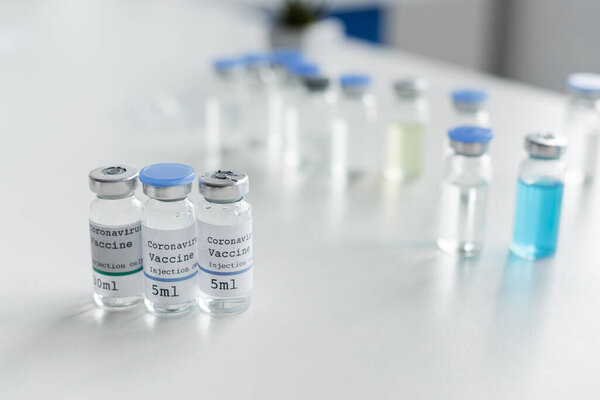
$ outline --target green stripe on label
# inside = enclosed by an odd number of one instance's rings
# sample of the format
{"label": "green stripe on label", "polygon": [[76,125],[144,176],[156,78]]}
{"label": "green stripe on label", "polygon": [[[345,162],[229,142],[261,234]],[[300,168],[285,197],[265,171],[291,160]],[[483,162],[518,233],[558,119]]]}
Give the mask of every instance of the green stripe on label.
{"label": "green stripe on label", "polygon": [[130,275],[136,273],[137,273],[143,270],[143,266],[135,270],[127,272],[107,272],[99,270],[93,267],[93,270],[97,273],[108,276],[123,276]]}

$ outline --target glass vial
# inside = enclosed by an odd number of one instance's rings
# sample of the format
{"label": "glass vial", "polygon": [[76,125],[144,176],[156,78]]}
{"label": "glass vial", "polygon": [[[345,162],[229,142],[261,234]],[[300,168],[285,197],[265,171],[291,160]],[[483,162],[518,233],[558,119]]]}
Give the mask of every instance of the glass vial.
{"label": "glass vial", "polygon": [[579,73],[568,76],[567,83],[570,93],[563,130],[569,142],[569,149],[565,159],[567,165],[566,182],[577,184],[589,182],[593,179],[596,170],[600,128],[600,75],[584,73]]}
{"label": "glass vial", "polygon": [[287,165],[291,166],[302,172],[332,172],[332,149],[333,129],[335,118],[337,96],[330,88],[330,81],[327,77],[313,76],[302,78],[304,89],[295,106],[286,113],[286,122],[284,159]]}
{"label": "glass vial", "polygon": [[561,159],[567,144],[567,139],[558,135],[534,133],[527,136],[525,140],[525,147],[530,156],[521,163],[519,175],[515,215],[513,240],[511,246],[511,252],[522,258],[533,260],[553,255],[556,249],[558,236],[564,184],[565,164]]}
{"label": "glass vial", "polygon": [[449,131],[448,135],[452,152],[444,159],[444,170],[440,219],[440,230],[437,244],[440,249],[449,254],[467,257],[478,255],[482,249],[484,236],[484,223],[489,185],[491,181],[492,169],[490,157],[486,153],[489,143],[493,136],[492,131],[487,128],[472,126],[460,126]]}
{"label": "glass vial", "polygon": [[115,309],[133,306],[142,300],[142,268],[141,231],[141,203],[135,196],[138,172],[135,168],[124,165],[114,165],[94,169],[89,174],[89,187],[98,197],[91,202],[89,219],[94,289],[93,297],[97,306],[107,309]]}
{"label": "glass vial", "polygon": [[213,154],[222,150],[227,151],[235,150],[243,144],[245,139],[242,132],[244,124],[243,115],[244,88],[242,77],[241,61],[237,59],[222,58],[213,61],[213,78],[207,94],[204,113],[205,114],[204,139],[205,150],[207,154]]}
{"label": "glass vial", "polygon": [[454,119],[451,126],[461,126],[465,125],[485,127],[490,127],[490,118],[486,106],[489,95],[485,90],[464,88],[462,89],[458,89],[451,92],[451,98],[454,111]]}
{"label": "glass vial", "polygon": [[369,173],[377,173],[383,170],[382,160],[383,139],[378,129],[378,113],[376,96],[370,91],[371,85],[371,77],[367,75],[353,74],[340,76],[341,94],[338,105],[337,117],[334,124],[332,148],[332,167],[335,174],[354,176]]}
{"label": "glass vial", "polygon": [[194,169],[186,165],[169,163],[149,165],[140,171],[140,180],[143,185],[143,191],[149,198],[143,203],[142,222],[142,245],[144,265],[144,300],[147,310],[156,315],[163,316],[181,314],[192,310],[197,302],[197,239],[195,211],[192,202],[188,199],[195,176]]}
{"label": "glass vial", "polygon": [[201,196],[197,207],[199,242],[199,256],[200,308],[211,315],[225,315],[243,312],[250,306],[253,281],[253,246],[251,205],[243,198],[249,192],[249,180],[246,174],[225,170],[220,170],[202,175],[199,179],[199,189]]}
{"label": "glass vial", "polygon": [[400,181],[416,177],[421,174],[424,143],[429,121],[429,104],[424,95],[428,86],[427,81],[420,78],[409,77],[395,82],[394,87],[396,99],[392,106],[387,128],[386,149],[384,176],[390,181]]}

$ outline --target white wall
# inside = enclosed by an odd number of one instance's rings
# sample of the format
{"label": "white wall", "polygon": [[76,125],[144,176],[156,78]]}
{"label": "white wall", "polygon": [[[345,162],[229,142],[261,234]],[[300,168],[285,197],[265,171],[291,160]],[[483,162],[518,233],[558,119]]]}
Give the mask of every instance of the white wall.
{"label": "white wall", "polygon": [[390,7],[390,14],[387,21],[388,29],[387,36],[393,45],[401,49],[428,56],[471,68],[489,71],[494,70],[494,48],[492,44],[495,39],[494,13],[496,0],[413,0],[396,3]]}
{"label": "white wall", "polygon": [[506,30],[505,57],[502,70],[505,75],[509,77],[552,89],[563,90],[565,77],[571,72],[579,71],[600,72],[600,0],[514,0],[510,4]]}

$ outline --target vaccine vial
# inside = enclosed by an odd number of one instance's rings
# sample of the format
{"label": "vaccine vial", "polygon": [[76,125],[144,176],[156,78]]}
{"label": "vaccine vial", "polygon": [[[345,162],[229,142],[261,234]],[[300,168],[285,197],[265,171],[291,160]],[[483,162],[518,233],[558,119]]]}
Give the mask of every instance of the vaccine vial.
{"label": "vaccine vial", "polygon": [[465,125],[486,127],[490,127],[490,120],[489,113],[486,109],[487,100],[489,96],[487,92],[479,89],[461,88],[451,92],[451,98],[454,111],[454,115],[453,126],[461,126]]}
{"label": "vaccine vial", "polygon": [[486,152],[493,135],[491,129],[474,126],[461,126],[450,130],[448,134],[452,151],[444,160],[444,169],[440,218],[440,229],[437,244],[440,249],[449,254],[466,257],[478,255],[482,249],[484,240],[484,223],[489,185],[491,181],[492,169],[490,157]]}
{"label": "vaccine vial", "polygon": [[425,137],[428,127],[430,115],[430,107],[425,95],[428,85],[426,80],[416,77],[407,77],[394,83],[395,100],[391,106],[387,129],[384,177],[391,181],[400,181],[417,177],[421,172]]}
{"label": "vaccine vial", "polygon": [[289,165],[302,172],[332,172],[332,146],[337,97],[335,92],[330,89],[330,81],[327,77],[315,76],[308,76],[301,79],[304,89],[294,108],[288,111],[286,118],[284,161]]}
{"label": "vaccine vial", "polygon": [[249,192],[249,181],[246,174],[226,170],[220,170],[199,176],[199,191],[201,195],[197,208],[198,223],[199,255],[200,308],[211,315],[225,315],[243,312],[250,306],[253,281],[253,246],[251,205],[243,198]]}
{"label": "vaccine vial", "polygon": [[143,204],[142,221],[142,244],[144,267],[144,302],[149,312],[161,316],[181,314],[193,309],[197,302],[197,239],[195,211],[192,202],[188,199],[195,177],[194,169],[186,165],[170,163],[149,165],[140,171],[140,179],[145,194],[149,197]]}
{"label": "vaccine vial", "polygon": [[204,146],[207,154],[223,151],[234,151],[244,144],[243,130],[244,126],[243,115],[244,87],[242,79],[242,70],[240,60],[235,58],[220,58],[213,61],[213,78],[207,92],[207,96],[205,101]]}
{"label": "vaccine vial", "polygon": [[272,83],[276,76],[270,62],[271,59],[268,53],[258,53],[248,53],[244,55],[240,59],[244,68],[244,85],[247,95],[244,104],[244,113],[246,126],[246,130],[249,143],[252,147],[265,147],[268,141],[269,123],[268,119],[270,98],[274,93]]}
{"label": "vaccine vial", "polygon": [[527,136],[525,140],[525,147],[529,155],[521,164],[519,174],[515,215],[513,240],[511,246],[511,252],[522,258],[533,260],[553,255],[556,249],[558,236],[564,184],[565,164],[561,159],[567,144],[567,139],[561,136],[550,134],[533,133]]}
{"label": "vaccine vial", "polygon": [[332,148],[332,167],[334,173],[352,176],[368,173],[380,173],[383,168],[383,137],[378,128],[378,112],[376,96],[371,92],[371,76],[359,74],[348,74],[340,77],[341,94],[339,99],[337,117],[334,124]]}
{"label": "vaccine vial", "polygon": [[569,98],[563,130],[569,142],[569,150],[566,154],[565,160],[567,165],[566,182],[577,184],[589,182],[593,179],[596,170],[600,128],[600,75],[585,73],[577,73],[569,76],[567,82],[569,93]]}
{"label": "vaccine vial", "polygon": [[89,220],[94,290],[93,299],[100,308],[115,309],[133,306],[142,300],[142,273],[141,226],[141,203],[135,196],[138,173],[137,169],[124,165],[113,165],[94,169],[89,174],[89,187],[98,196],[91,202]]}

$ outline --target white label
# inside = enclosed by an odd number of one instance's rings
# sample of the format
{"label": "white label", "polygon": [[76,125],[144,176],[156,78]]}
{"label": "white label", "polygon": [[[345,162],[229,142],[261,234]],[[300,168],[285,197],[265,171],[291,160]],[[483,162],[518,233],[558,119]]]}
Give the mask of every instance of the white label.
{"label": "white label", "polygon": [[245,294],[251,290],[253,282],[252,273],[252,222],[249,221],[239,225],[215,225],[206,223],[199,220],[199,272],[200,290],[207,295],[219,298],[237,297]]}
{"label": "white label", "polygon": [[140,222],[125,225],[111,226],[102,225],[89,221],[90,231],[94,290],[96,294],[108,297],[127,297],[142,294],[142,273],[141,228]]}
{"label": "white label", "polygon": [[151,302],[159,304],[179,304],[192,300],[197,297],[197,282],[195,278],[197,271],[197,248],[196,225],[194,224],[185,228],[176,230],[164,230],[152,228],[142,225],[142,241],[144,268],[144,281],[145,295]]}

